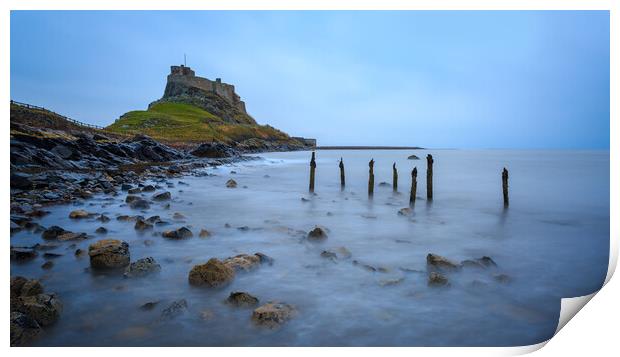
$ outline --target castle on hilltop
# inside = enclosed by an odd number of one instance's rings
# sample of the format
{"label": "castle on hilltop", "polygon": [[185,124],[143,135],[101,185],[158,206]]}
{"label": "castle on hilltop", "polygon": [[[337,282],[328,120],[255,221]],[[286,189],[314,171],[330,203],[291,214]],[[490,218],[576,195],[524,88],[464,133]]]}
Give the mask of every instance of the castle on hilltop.
{"label": "castle on hilltop", "polygon": [[221,81],[221,77],[213,81],[206,78],[195,76],[195,72],[189,67],[181,65],[179,66],[171,66],[170,74],[167,77],[167,83],[163,98],[179,96],[185,94],[187,88],[196,88],[208,92],[215,93],[227,101],[231,105],[240,111],[247,114],[245,104],[235,92],[235,86]]}

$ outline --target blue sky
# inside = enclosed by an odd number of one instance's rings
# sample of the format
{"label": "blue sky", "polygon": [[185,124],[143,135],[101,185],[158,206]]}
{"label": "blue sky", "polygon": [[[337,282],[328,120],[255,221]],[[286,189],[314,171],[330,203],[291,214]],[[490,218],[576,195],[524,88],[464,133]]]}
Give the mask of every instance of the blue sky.
{"label": "blue sky", "polygon": [[609,13],[605,11],[521,11],[507,12],[489,11],[271,12],[139,11],[135,12],[57,11],[12,11],[11,16],[11,98],[46,107],[79,120],[102,125],[109,124],[128,110],[145,109],[150,102],[162,96],[170,65],[182,63],[184,52],[197,75],[234,84],[249,112],[259,123],[272,125],[292,135],[315,137],[322,145],[415,145],[438,148],[609,148],[610,121],[609,102]]}

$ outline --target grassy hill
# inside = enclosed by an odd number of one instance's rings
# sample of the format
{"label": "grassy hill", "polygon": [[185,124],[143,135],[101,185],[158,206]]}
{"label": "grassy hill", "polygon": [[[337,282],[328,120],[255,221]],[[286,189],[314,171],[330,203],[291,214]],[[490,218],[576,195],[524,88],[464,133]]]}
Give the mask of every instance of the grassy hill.
{"label": "grassy hill", "polygon": [[219,117],[205,110],[190,104],[170,102],[162,102],[151,105],[146,111],[131,111],[123,115],[111,125],[105,129],[122,134],[145,134],[157,139],[172,142],[204,142],[217,141],[228,144],[254,138],[285,143],[292,140],[288,135],[268,125],[240,124],[227,123]]}

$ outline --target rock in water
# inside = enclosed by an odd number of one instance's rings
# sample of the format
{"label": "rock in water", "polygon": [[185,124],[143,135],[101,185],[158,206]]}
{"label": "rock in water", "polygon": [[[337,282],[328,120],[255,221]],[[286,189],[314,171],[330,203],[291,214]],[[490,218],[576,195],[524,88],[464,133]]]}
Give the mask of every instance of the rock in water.
{"label": "rock in water", "polygon": [[463,260],[460,265],[463,267],[468,267],[484,269],[492,267],[496,267],[497,265],[493,260],[493,259],[487,256],[483,256],[483,257],[472,260],[468,259],[467,260]]}
{"label": "rock in water", "polygon": [[252,270],[256,268],[260,265],[261,260],[259,256],[256,255],[240,254],[233,257],[226,258],[222,263],[237,271],[248,271]]}
{"label": "rock in water", "polygon": [[427,262],[427,266],[433,269],[446,270],[458,270],[458,265],[444,257],[435,254],[429,253],[426,258]]}
{"label": "rock in water", "polygon": [[129,203],[130,208],[135,209],[148,209],[150,208],[150,204],[145,200],[141,198],[139,198]]}
{"label": "rock in water", "polygon": [[42,238],[46,240],[52,240],[57,239],[57,237],[67,232],[62,228],[58,226],[51,226],[42,232]]}
{"label": "rock in water", "polygon": [[42,331],[40,326],[35,319],[28,315],[18,311],[12,311],[10,315],[10,347],[17,347],[26,345],[36,338]]}
{"label": "rock in water", "polygon": [[161,320],[168,320],[178,316],[184,313],[187,309],[188,305],[186,299],[180,299],[182,300],[173,301],[169,306],[162,310],[161,315]]}
{"label": "rock in water", "polygon": [[235,180],[231,179],[229,179],[226,183],[226,187],[229,188],[236,188],[237,186],[237,182]]}
{"label": "rock in water", "polygon": [[419,157],[415,155],[411,155],[407,158],[410,160],[419,160]]}
{"label": "rock in water", "polygon": [[124,275],[126,278],[141,277],[147,275],[151,273],[159,272],[161,270],[161,266],[157,263],[153,257],[146,257],[148,258],[143,258],[131,263],[126,269]]}
{"label": "rock in water", "polygon": [[152,199],[156,201],[161,201],[170,200],[171,198],[171,193],[167,191],[165,192],[159,193],[153,196]]}
{"label": "rock in water", "polygon": [[439,273],[435,272],[431,272],[429,275],[428,280],[428,285],[431,286],[446,286],[448,283],[448,278],[443,275]]}
{"label": "rock in water", "polygon": [[92,268],[99,269],[106,269],[121,268],[129,265],[130,261],[129,245],[123,241],[112,239],[104,239],[90,245],[89,248],[90,263]]}
{"label": "rock in water", "polygon": [[188,280],[191,285],[198,286],[219,287],[229,283],[235,278],[235,269],[215,258],[211,258],[207,263],[194,266],[189,273]]}
{"label": "rock in water", "polygon": [[59,317],[62,310],[62,304],[55,294],[41,294],[43,293],[33,296],[24,296],[20,297],[20,304],[18,311],[28,315],[35,319],[40,326],[47,326],[53,324]]}
{"label": "rock in water", "polygon": [[153,228],[153,225],[145,222],[145,221],[141,219],[137,219],[135,224],[134,227],[135,230],[137,230],[141,231]]}
{"label": "rock in water", "polygon": [[296,313],[295,308],[291,305],[280,302],[268,302],[268,303],[257,308],[253,311],[252,320],[258,325],[270,328],[276,328],[292,318]]}
{"label": "rock in water", "polygon": [[315,228],[310,231],[307,236],[308,239],[314,241],[321,241],[326,239],[327,238],[327,234],[325,229],[321,227],[317,226],[315,226]]}
{"label": "rock in water", "polygon": [[75,219],[89,218],[92,214],[84,210],[80,210],[82,209],[78,210],[75,210],[71,212],[70,211],[69,218]]}
{"label": "rock in water", "polygon": [[208,230],[204,229],[200,229],[202,230],[199,233],[199,237],[202,238],[206,238],[211,236],[211,234]]}
{"label": "rock in water", "polygon": [[412,209],[408,207],[404,207],[406,208],[402,208],[398,211],[398,215],[404,216],[408,216],[411,215],[412,211]]}
{"label": "rock in water", "polygon": [[163,237],[171,239],[184,239],[189,238],[193,236],[193,233],[189,229],[185,227],[178,228],[180,229],[169,231],[164,231],[162,234]]}
{"label": "rock in water", "polygon": [[245,292],[232,292],[229,296],[226,301],[230,304],[237,307],[252,307],[257,305],[259,301],[257,298]]}
{"label": "rock in water", "polygon": [[203,158],[222,158],[234,156],[239,155],[236,151],[225,145],[221,143],[203,143],[197,147],[197,148],[190,152],[192,155]]}
{"label": "rock in water", "polygon": [[39,255],[38,254],[34,249],[25,247],[11,247],[10,252],[10,256],[12,260],[20,261],[24,261],[31,260],[37,257]]}

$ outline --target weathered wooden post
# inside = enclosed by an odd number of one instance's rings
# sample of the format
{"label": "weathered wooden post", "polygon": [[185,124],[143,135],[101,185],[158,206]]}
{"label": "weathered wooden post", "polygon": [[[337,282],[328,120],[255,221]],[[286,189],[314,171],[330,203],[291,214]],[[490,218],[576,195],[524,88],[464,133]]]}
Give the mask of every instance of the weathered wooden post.
{"label": "weathered wooden post", "polygon": [[434,161],[432,155],[428,154],[427,157],[427,200],[430,201],[433,199],[433,185],[432,181],[433,177],[433,163]]}
{"label": "weathered wooden post", "polygon": [[508,184],[508,180],[509,176],[508,171],[505,167],[504,169],[503,167],[502,178],[503,198],[505,207],[508,207],[509,203]]}
{"label": "weathered wooden post", "polygon": [[395,163],[393,163],[393,191],[396,192],[397,192],[398,186],[398,174]]}
{"label": "weathered wooden post", "polygon": [[417,167],[414,167],[414,168],[411,173],[412,179],[410,197],[410,205],[412,205],[415,203],[417,187]]}
{"label": "weathered wooden post", "polygon": [[315,153],[313,150],[310,164],[310,177],[309,190],[312,194],[314,192],[315,176],[316,163],[315,158]]}
{"label": "weathered wooden post", "polygon": [[340,170],[340,174],[341,190],[344,190],[345,186],[345,174],[343,161],[342,156],[339,165]]}
{"label": "weathered wooden post", "polygon": [[373,195],[374,191],[374,159],[371,159],[368,165],[369,165],[369,172],[368,191],[368,195],[371,196]]}

